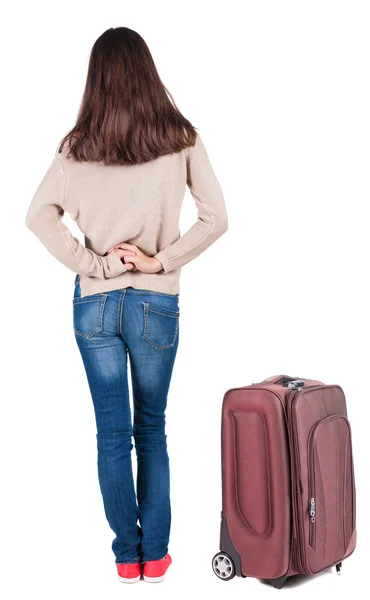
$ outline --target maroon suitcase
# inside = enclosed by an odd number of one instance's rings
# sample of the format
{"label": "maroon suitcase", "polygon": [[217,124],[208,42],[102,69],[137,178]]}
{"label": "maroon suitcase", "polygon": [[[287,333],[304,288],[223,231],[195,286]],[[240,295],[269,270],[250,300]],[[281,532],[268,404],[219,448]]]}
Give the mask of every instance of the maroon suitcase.
{"label": "maroon suitcase", "polygon": [[236,575],[268,580],[275,587],[281,589],[289,576],[299,574],[314,574],[334,565],[339,574],[342,561],[354,551],[356,544],[356,497],[350,425],[348,419],[344,393],[339,385],[326,385],[319,381],[280,375],[246,387],[227,390],[223,401],[221,439],[222,467],[222,501],[220,551],[213,557],[212,566],[217,577],[227,581]]}

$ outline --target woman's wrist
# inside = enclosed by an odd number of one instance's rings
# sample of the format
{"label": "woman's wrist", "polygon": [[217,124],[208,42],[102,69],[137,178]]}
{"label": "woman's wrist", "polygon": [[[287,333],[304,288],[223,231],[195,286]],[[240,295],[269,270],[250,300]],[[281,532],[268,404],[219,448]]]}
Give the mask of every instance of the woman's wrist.
{"label": "woman's wrist", "polygon": [[161,262],[155,257],[150,258],[152,259],[154,265],[156,270],[153,272],[158,272],[162,270],[163,270],[163,266]]}

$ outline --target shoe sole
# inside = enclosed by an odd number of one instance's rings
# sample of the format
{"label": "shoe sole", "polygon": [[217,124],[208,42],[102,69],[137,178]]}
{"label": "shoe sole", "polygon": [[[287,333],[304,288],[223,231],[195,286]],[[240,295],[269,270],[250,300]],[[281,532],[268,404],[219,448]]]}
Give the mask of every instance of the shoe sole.
{"label": "shoe sole", "polygon": [[136,577],[132,578],[124,578],[118,575],[118,578],[120,582],[127,583],[135,583],[139,581],[141,577],[140,575]]}
{"label": "shoe sole", "polygon": [[165,575],[158,577],[149,577],[144,575],[143,577],[144,581],[151,583],[156,583],[161,582],[165,579]]}

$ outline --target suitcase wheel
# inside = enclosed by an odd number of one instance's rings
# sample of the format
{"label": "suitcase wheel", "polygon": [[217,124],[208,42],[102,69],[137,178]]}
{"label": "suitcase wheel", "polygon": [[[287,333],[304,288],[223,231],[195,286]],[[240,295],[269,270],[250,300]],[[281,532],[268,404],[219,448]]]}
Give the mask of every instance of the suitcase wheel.
{"label": "suitcase wheel", "polygon": [[232,579],[235,575],[235,566],[233,561],[229,555],[223,552],[219,552],[213,557],[212,562],[212,566],[213,570],[217,577],[225,581]]}
{"label": "suitcase wheel", "polygon": [[341,561],[340,563],[336,564],[336,571],[338,575],[341,575],[342,563]]}

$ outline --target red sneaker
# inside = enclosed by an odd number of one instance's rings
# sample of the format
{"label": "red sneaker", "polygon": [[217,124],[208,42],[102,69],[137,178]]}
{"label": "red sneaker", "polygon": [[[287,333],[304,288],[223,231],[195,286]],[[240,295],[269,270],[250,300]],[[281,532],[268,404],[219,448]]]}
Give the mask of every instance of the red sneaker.
{"label": "red sneaker", "polygon": [[166,571],[172,562],[172,560],[169,554],[165,554],[167,555],[162,559],[145,562],[143,565],[143,577],[146,582],[160,582],[164,580]]}
{"label": "red sneaker", "polygon": [[127,583],[134,583],[139,581],[141,576],[141,568],[140,563],[127,564],[121,563],[116,563],[118,575],[118,579],[122,582]]}

